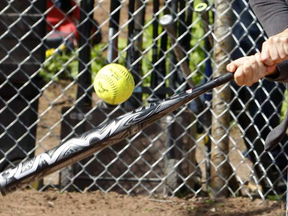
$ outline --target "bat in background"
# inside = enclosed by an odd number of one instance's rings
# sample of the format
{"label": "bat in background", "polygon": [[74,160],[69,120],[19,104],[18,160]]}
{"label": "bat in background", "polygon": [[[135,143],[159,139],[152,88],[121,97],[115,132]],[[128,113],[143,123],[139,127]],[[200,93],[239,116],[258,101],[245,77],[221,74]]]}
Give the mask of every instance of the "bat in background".
{"label": "bat in background", "polygon": [[[162,99],[166,98],[166,95],[169,94],[171,95],[167,87],[165,76],[167,75],[166,64],[166,62],[167,58],[165,58],[165,54],[167,50],[168,41],[168,37],[166,32],[164,28],[162,26],[161,33],[161,39],[158,39],[159,35],[159,17],[160,1],[158,0],[154,0],[153,3],[153,12],[154,16],[153,27],[153,39],[152,56],[152,60],[153,70],[151,74],[150,87],[154,90],[151,94],[152,98],[148,100],[150,101],[154,101],[159,99],[158,98]],[[164,12],[165,14],[169,13],[169,9],[165,9]],[[162,85],[159,89],[158,85],[160,84]],[[159,41],[160,43],[160,50],[159,47]],[[157,90],[155,89],[158,88]],[[171,91],[172,93],[172,88]]]}
{"label": "bat in background", "polygon": [[[119,30],[120,16],[121,1],[119,0],[111,0],[110,3],[110,17],[109,22],[108,39],[107,58],[107,63],[117,62],[116,60],[118,56],[118,35],[117,35]],[[112,108],[116,106],[114,106],[109,104],[104,102],[105,101],[101,101],[101,103],[97,106],[104,108]]]}
{"label": "bat in background", "polygon": [[130,70],[131,70],[130,68],[133,61],[133,44],[134,28],[134,24],[133,15],[135,7],[135,0],[129,0],[128,13],[128,20],[130,21],[128,25],[128,35],[127,46],[130,48],[127,51],[126,63],[126,67]]}
{"label": "bat in background", "polygon": [[[159,0],[154,0],[153,3],[153,13],[156,17],[154,18],[153,25],[153,44],[154,42],[152,49],[152,64],[154,68],[154,69],[151,74],[151,78],[150,83],[151,88],[154,89],[156,88],[158,84],[158,80],[157,67],[156,63],[158,59],[158,46],[157,42],[158,42],[156,39],[158,35],[158,30],[159,26],[158,21],[159,14],[157,17],[156,14],[158,13],[159,9]],[[153,96],[153,100],[155,100],[155,96]]]}
{"label": "bat in background", "polygon": [[234,74],[232,73],[228,73],[193,89],[190,89],[182,93],[170,97],[166,99],[155,102],[139,108],[133,111],[120,116],[113,120],[102,124],[78,137],[73,138],[54,148],[44,153],[40,154],[35,157],[20,163],[15,167],[0,173],[0,188],[2,195],[4,195],[17,190],[62,168],[68,166],[110,146],[115,144],[137,133],[143,129],[151,125],[163,117],[170,113],[206,92],[212,89],[233,80]]}
{"label": "bat in background", "polygon": [[[142,53],[143,41],[143,28],[145,20],[145,7],[146,7],[142,0],[136,0],[135,5],[135,11],[136,13],[134,17],[134,27],[135,29],[134,36],[136,39],[133,44],[134,49],[133,50],[133,59],[135,64],[134,64],[133,68],[135,72],[134,71],[135,80],[135,84],[139,83],[141,81],[142,63],[142,59],[140,58]],[[137,108],[141,105],[142,99],[142,94],[141,92],[134,95],[137,97],[138,101],[139,102],[135,104]]]}
{"label": "bat in background", "polygon": [[81,1],[81,6],[82,10],[80,10],[80,21],[79,32],[81,32],[79,36],[79,47],[81,47],[79,54],[79,68],[78,66],[79,74],[78,82],[77,97],[78,101],[77,105],[81,110],[85,106],[92,107],[92,90],[90,89],[92,81],[91,76],[91,66],[89,63],[91,58],[90,55],[91,49],[89,43],[87,43],[87,39],[91,37],[92,23],[93,17],[86,15],[93,11],[94,4],[94,0]]}
{"label": "bat in background", "polygon": [[141,106],[142,100],[142,89],[139,85],[141,80],[142,64],[141,56],[143,39],[143,32],[142,34],[143,29],[145,16],[145,6],[142,0],[129,0],[129,19],[130,21],[128,27],[128,46],[130,46],[127,53],[126,64],[127,68],[130,70],[133,75],[135,84],[137,86],[133,93],[132,97],[130,97],[128,101],[127,100],[123,106],[131,110]]}
{"label": "bat in background", "polygon": [[[177,60],[180,64],[180,67],[182,71],[183,76],[186,80],[189,86],[192,88],[194,87],[194,83],[190,76],[191,75],[191,71],[190,71],[188,62],[186,60],[187,58],[181,47],[177,42],[176,44],[176,38],[177,38],[175,29],[174,25],[173,16],[172,16],[168,14],[163,16],[162,16],[160,20],[160,24],[165,28],[167,32],[170,37],[171,42],[173,46],[173,50],[175,54]],[[196,106],[195,109],[197,114],[201,113],[204,109],[204,107],[200,99],[201,98],[195,98],[195,102]],[[186,85],[186,82],[182,82],[184,83],[177,88],[180,89],[185,85]],[[202,121],[205,122],[205,120]]]}
{"label": "bat in background", "polygon": [[[180,82],[180,84],[184,82],[183,79],[183,76],[179,76],[178,77],[179,66],[175,66],[178,64],[174,49],[171,51],[169,62],[169,71],[170,73],[173,72],[170,77],[169,82],[169,87],[174,89],[174,91],[176,90],[179,85],[179,81]],[[169,6],[170,10],[170,13],[173,18],[177,17],[176,16],[175,14],[178,14],[178,0],[172,0],[169,2],[167,2]],[[175,22],[173,27],[175,36],[176,39],[177,37],[177,33],[176,29],[178,29],[177,26],[177,22]],[[178,81],[180,77],[182,77],[182,80]],[[172,45],[172,41],[170,41],[171,46]]]}
{"label": "bat in background", "polygon": [[108,63],[112,63],[118,56],[118,40],[117,33],[119,29],[120,15],[120,7],[121,3],[120,0],[111,0],[110,11],[111,16],[110,17],[109,26],[108,41],[107,60]]}

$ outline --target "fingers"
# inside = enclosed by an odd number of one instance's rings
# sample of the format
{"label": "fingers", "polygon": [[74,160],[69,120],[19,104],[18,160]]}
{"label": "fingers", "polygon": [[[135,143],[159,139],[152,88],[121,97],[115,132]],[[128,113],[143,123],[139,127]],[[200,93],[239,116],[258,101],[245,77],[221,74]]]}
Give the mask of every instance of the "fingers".
{"label": "fingers", "polygon": [[288,29],[279,34],[271,37],[265,42],[263,43],[262,47],[261,54],[258,53],[254,55],[247,57],[243,57],[234,61],[227,65],[227,71],[235,73],[234,77],[237,84],[241,86],[241,85],[245,85],[250,86],[257,81],[267,75],[274,73],[276,70],[276,65],[284,61],[284,60],[288,60]]}
{"label": "fingers", "polygon": [[234,79],[238,86],[246,85],[250,85],[249,86],[253,84],[252,80],[251,82],[252,76],[254,80],[255,79],[251,73],[255,68],[257,66],[252,65],[254,61],[250,61],[251,58],[255,58],[252,56],[248,56],[250,57],[243,57],[236,60],[228,64],[226,68],[228,72],[234,72]]}
{"label": "fingers", "polygon": [[243,57],[238,59],[236,60],[235,60],[227,65],[226,67],[227,71],[231,72],[235,72],[239,66],[240,68],[241,64],[242,66],[246,58],[249,58],[247,57]]}
{"label": "fingers", "polygon": [[234,79],[238,86],[246,85],[245,84],[245,74],[243,72],[243,66],[239,66],[241,67],[238,67],[236,71],[235,70]]}
{"label": "fingers", "polygon": [[263,43],[262,48],[261,55],[261,59],[265,65],[266,64],[268,66],[276,64],[274,62],[276,59],[277,61],[277,55],[278,57],[276,46],[273,46],[271,41],[269,38],[267,41]]}
{"label": "fingers", "polygon": [[288,33],[284,32],[286,33],[281,33],[275,36],[271,37],[265,42],[263,43],[262,47],[261,56],[261,60],[268,66],[272,66],[278,63],[280,63],[288,59]]}
{"label": "fingers", "polygon": [[236,64],[233,62],[229,63],[226,67],[227,71],[230,72],[235,72],[237,68]]}
{"label": "fingers", "polygon": [[235,82],[240,86],[245,85],[250,86],[257,82],[266,75],[266,66],[262,63],[260,54],[258,53],[253,56],[251,56],[247,58],[243,61],[243,64],[236,69],[234,77]]}

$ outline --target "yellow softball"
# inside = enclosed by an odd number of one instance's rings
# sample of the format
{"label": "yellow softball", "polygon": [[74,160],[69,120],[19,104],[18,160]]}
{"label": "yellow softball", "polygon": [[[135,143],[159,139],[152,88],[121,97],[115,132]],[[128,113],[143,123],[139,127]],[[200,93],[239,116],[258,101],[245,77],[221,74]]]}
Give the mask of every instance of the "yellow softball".
{"label": "yellow softball", "polygon": [[111,63],[101,68],[95,77],[94,82],[94,88],[98,97],[107,103],[112,105],[116,105],[121,103],[125,101],[130,97],[133,92],[135,85],[133,77],[131,73],[127,69],[127,68],[119,64]]}

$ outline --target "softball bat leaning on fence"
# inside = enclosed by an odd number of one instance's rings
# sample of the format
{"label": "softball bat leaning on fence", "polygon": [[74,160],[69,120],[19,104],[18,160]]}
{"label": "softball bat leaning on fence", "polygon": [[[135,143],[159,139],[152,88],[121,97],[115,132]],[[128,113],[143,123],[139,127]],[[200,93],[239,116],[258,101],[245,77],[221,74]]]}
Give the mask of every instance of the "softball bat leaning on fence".
{"label": "softball bat leaning on fence", "polygon": [[83,159],[93,154],[119,142],[133,135],[154,123],[166,115],[170,113],[204,93],[216,87],[226,83],[233,79],[233,73],[228,73],[215,79],[214,79],[207,83],[160,101],[154,102],[118,117],[106,123],[102,124],[91,130],[86,132],[79,137],[73,138],[54,148],[44,153],[40,154],[35,157],[20,163],[15,167],[0,173],[0,188],[2,195],[15,191],[60,169]]}

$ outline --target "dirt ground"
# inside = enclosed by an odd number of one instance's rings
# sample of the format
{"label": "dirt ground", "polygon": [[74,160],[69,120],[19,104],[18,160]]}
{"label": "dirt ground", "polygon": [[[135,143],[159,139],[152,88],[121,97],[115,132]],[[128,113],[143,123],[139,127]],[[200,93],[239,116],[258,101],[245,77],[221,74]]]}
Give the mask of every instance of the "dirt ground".
{"label": "dirt ground", "polygon": [[72,215],[95,216],[172,216],[260,216],[285,216],[284,204],[276,201],[271,201],[251,200],[243,197],[223,199],[218,200],[214,202],[207,198],[169,198],[153,197],[137,196],[135,197],[117,194],[113,192],[109,193],[104,193],[99,191],[82,194],[80,193],[60,193],[56,191],[51,191],[39,192],[32,190],[27,190],[14,193],[0,198],[0,216],[55,216],[59,215],[68,216]]}

